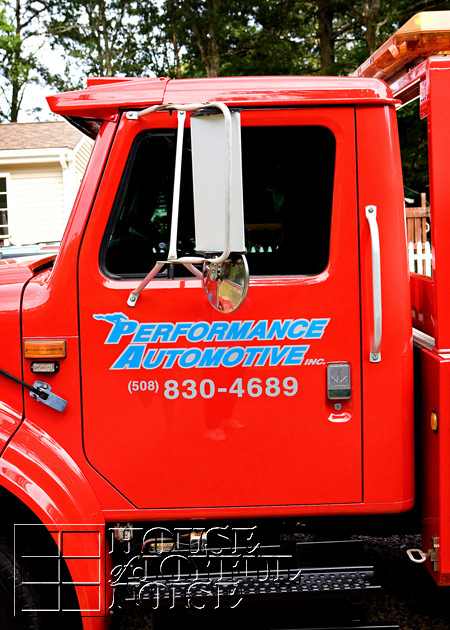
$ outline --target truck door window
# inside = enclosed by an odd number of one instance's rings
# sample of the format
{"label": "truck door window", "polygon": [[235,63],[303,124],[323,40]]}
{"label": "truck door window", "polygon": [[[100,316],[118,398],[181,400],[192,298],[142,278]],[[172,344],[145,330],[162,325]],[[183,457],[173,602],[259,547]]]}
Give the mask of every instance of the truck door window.
{"label": "truck door window", "polygon": [[[147,133],[139,135],[132,148],[120,187],[112,217],[114,221],[105,252],[105,262],[106,272],[121,277],[144,275],[152,268],[156,260],[167,259],[170,230],[170,223],[173,187],[176,134],[175,130],[161,133]],[[180,197],[179,239],[178,248],[184,254],[194,254],[194,243],[193,200],[190,152],[190,138],[186,138],[183,157],[182,183]]]}
{"label": "truck door window", "polygon": [[[335,159],[335,138],[328,128],[317,126],[295,126],[291,127],[242,127],[242,149],[245,231],[247,255],[251,275],[315,275],[325,270],[329,257]],[[166,260],[168,248],[173,185],[176,136],[175,131],[146,132],[137,137],[131,151],[118,193],[102,248],[101,263],[104,271],[108,276],[123,278],[144,275],[152,268],[156,260]],[[195,255],[192,177],[190,134],[187,128],[185,135],[179,217],[178,248],[180,255]],[[183,267],[177,265],[174,271],[177,276],[189,274]]]}

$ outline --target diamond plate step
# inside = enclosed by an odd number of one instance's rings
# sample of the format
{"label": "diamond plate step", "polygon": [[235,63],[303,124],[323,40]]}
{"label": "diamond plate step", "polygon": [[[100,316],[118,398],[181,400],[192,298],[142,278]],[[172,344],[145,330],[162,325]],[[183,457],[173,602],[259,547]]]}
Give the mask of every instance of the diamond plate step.
{"label": "diamond plate step", "polygon": [[399,625],[377,625],[365,625],[355,625],[350,625],[329,626],[311,627],[304,627],[280,629],[281,628],[273,629],[274,630],[400,630]]}
{"label": "diamond plate step", "polygon": [[189,601],[197,602],[213,598],[218,599],[232,598],[237,601],[242,598],[249,602],[260,597],[265,600],[293,598],[304,595],[346,595],[376,590],[381,587],[373,584],[373,567],[347,567],[328,569],[294,569],[280,570],[269,578],[257,573],[252,575],[239,573],[234,575],[206,574],[197,574],[194,580],[189,576],[177,578],[158,577],[138,579],[129,578],[126,584],[116,587],[116,594],[124,604],[149,604],[161,606],[165,604],[169,605],[184,604]]}
{"label": "diamond plate step", "polygon": [[272,630],[400,630],[399,625],[347,625],[343,626],[342,625],[338,626],[331,626],[309,627],[308,628],[304,627],[280,629],[278,628]]}

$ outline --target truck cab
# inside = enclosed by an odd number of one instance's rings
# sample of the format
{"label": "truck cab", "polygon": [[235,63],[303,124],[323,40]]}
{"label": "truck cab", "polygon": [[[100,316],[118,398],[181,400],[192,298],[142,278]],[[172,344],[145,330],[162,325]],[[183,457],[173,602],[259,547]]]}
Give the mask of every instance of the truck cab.
{"label": "truck cab", "polygon": [[[49,384],[60,393],[75,376],[66,364],[75,359],[80,367],[80,408],[72,411],[83,418],[80,435],[89,477],[101,476],[122,499],[152,519],[171,514],[191,518],[206,509],[216,516],[353,513],[361,511],[400,511],[413,505],[412,457],[405,467],[405,449],[412,449],[412,354],[407,267],[403,252],[391,244],[404,236],[401,178],[393,101],[385,87],[373,80],[300,78],[172,81],[146,80],[98,84],[88,88],[90,112],[83,111],[86,102],[84,93],[58,96],[50,102],[55,112],[113,118],[101,124],[102,142],[108,128],[111,142],[102,165],[93,155],[85,180],[98,182],[90,200],[80,194],[74,214],[79,222],[78,202],[85,211],[85,220],[77,235],[76,282],[66,278],[65,249],[71,241],[69,229],[53,269],[29,282],[23,297],[23,335],[36,337],[36,304],[43,298],[48,311],[37,337],[67,340],[67,355]],[[201,281],[182,266],[168,265],[146,286],[133,310],[127,304],[127,296],[168,248],[175,162],[177,115],[162,108],[137,120],[126,118],[122,103],[137,110],[141,93],[147,100],[154,85],[156,104],[217,101],[240,107],[245,240],[250,278],[247,298],[235,313],[218,312],[202,294]],[[194,219],[189,115],[184,136],[177,251],[183,255],[194,255]],[[371,361],[374,327],[373,245],[365,207],[376,206],[381,248],[381,284],[384,322],[381,361]],[[57,317],[62,302],[54,298],[60,270],[71,317]],[[47,409],[30,400],[33,411],[54,421]],[[105,110],[106,94],[113,94],[118,103]],[[335,378],[347,385],[340,396]],[[380,471],[386,471],[385,483],[380,484]]]}
{"label": "truck cab", "polygon": [[[107,575],[113,570],[109,527],[116,542],[129,542],[132,531],[188,524],[193,530],[257,522],[268,528],[281,520],[315,517],[397,514],[412,510],[415,501],[413,325],[422,331],[420,350],[423,372],[424,416],[438,409],[441,428],[430,433],[424,420],[425,476],[445,478],[447,400],[443,385],[450,355],[443,315],[446,276],[410,279],[406,254],[404,202],[396,107],[420,86],[432,120],[435,235],[437,242],[449,219],[439,205],[446,206],[440,160],[445,142],[442,101],[429,90],[446,90],[446,59],[429,58],[399,78],[397,65],[390,86],[377,78],[374,62],[351,77],[263,77],[177,80],[159,79],[93,79],[85,90],[48,97],[50,108],[96,140],[58,255],[0,265],[3,318],[7,339],[1,382],[2,486],[43,522],[61,550],[63,535],[75,531],[77,553],[62,556],[70,571],[86,627],[101,627],[113,594]],[[425,498],[425,548],[450,525],[437,487]],[[229,112],[234,121],[232,160],[219,155],[226,130],[213,131]],[[443,555],[439,565],[425,553],[430,570],[443,585],[450,573]],[[231,225],[227,247],[198,244]],[[86,578],[86,558],[92,563],[88,576],[103,566],[94,589]],[[217,159],[229,176],[228,184],[217,175]],[[199,145],[194,126],[206,128]],[[229,221],[216,209],[227,206]]]}

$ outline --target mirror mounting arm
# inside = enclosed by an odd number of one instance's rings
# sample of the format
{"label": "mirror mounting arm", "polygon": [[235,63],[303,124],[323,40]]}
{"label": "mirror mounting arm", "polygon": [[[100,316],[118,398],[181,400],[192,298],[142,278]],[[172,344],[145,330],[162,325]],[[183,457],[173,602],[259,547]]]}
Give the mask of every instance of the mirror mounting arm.
{"label": "mirror mounting arm", "polygon": [[[205,262],[216,264],[224,263],[229,257],[230,251],[231,213],[232,193],[232,127],[230,110],[224,102],[207,102],[205,103],[183,104],[184,105],[173,104],[155,105],[140,111],[128,111],[125,116],[130,120],[137,120],[151,113],[164,110],[175,111],[179,112],[177,131],[177,141],[175,171],[174,191],[172,211],[172,221],[169,253],[167,262],[185,264],[201,264]],[[179,198],[181,174],[182,147],[185,119],[185,112],[192,112],[205,108],[212,108],[219,109],[224,116],[226,133],[227,179],[227,192],[225,220],[225,247],[223,253],[216,258],[184,257],[176,258],[176,241],[178,222]],[[157,271],[149,280],[149,281],[156,275]],[[153,273],[153,269],[149,274]]]}
{"label": "mirror mounting arm", "polygon": [[[125,116],[129,120],[137,120],[149,114],[163,110],[174,110],[178,112],[177,138],[175,165],[174,189],[172,209],[172,217],[169,252],[167,261],[158,261],[138,286],[130,294],[127,301],[128,306],[134,307],[141,292],[163,267],[167,263],[177,263],[182,264],[198,278],[203,278],[203,273],[192,265],[206,263],[219,264],[224,262],[229,258],[230,252],[231,211],[232,197],[232,131],[231,114],[229,108],[222,102],[201,103],[182,105],[169,104],[165,105],[155,105],[140,111],[128,111]],[[203,108],[218,108],[224,116],[226,135],[226,153],[227,175],[225,225],[225,248],[221,255],[215,258],[189,257],[177,258],[176,246],[177,242],[179,204],[181,180],[182,152],[185,121],[187,111],[196,111]]]}
{"label": "mirror mounting arm", "polygon": [[168,262],[176,262],[177,258],[177,246],[178,224],[179,210],[181,179],[182,157],[184,131],[186,116],[186,111],[179,111],[177,115],[177,140],[176,145],[175,168],[173,192],[171,226],[169,252],[168,255]]}
{"label": "mirror mounting arm", "polygon": [[[127,301],[128,306],[134,307],[141,292],[147,285],[159,272],[167,262],[172,262],[170,261],[158,261],[149,273],[136,288],[130,294]],[[199,270],[194,267],[192,263],[186,262],[181,263],[195,276],[200,279],[203,279],[203,273]],[[191,259],[195,262],[203,262],[203,259],[197,258],[199,259]],[[180,260],[175,262],[180,262],[181,258]]]}
{"label": "mirror mounting arm", "polygon": [[132,110],[126,112],[126,118],[129,120],[138,120],[147,115],[158,111],[162,111],[166,110],[171,111],[182,111],[184,112],[195,111],[199,109],[211,105],[208,103],[197,103],[193,104],[177,105],[171,103],[169,104],[164,104],[154,105],[143,110],[137,111],[130,111]]}

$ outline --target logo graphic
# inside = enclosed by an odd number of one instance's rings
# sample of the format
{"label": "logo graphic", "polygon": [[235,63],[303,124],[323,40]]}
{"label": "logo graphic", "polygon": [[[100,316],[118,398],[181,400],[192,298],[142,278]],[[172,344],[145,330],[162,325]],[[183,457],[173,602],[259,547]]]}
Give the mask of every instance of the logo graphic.
{"label": "logo graphic", "polygon": [[[105,544],[104,525],[66,525],[58,527],[52,525],[48,526],[37,524],[21,524],[14,527],[14,554],[17,561],[17,566],[26,567],[26,573],[14,576],[20,592],[28,586],[36,593],[39,604],[36,608],[23,608],[21,602],[26,602],[26,596],[20,597],[15,593],[14,609],[15,614],[24,612],[31,613],[65,611],[80,611],[87,615],[105,615]],[[78,600],[73,590],[76,585]]]}
{"label": "logo graphic", "polygon": [[[105,340],[106,345],[119,343],[124,339],[130,342],[110,367],[111,370],[142,369],[152,370],[157,368],[170,369],[176,366],[185,369],[195,368],[242,367],[284,366],[288,367],[301,365],[310,346],[297,344],[275,345],[229,345],[238,342],[264,342],[278,340],[293,342],[321,339],[330,320],[326,318],[271,320],[218,321],[141,323],[136,320],[131,320],[121,312],[110,314],[93,314],[94,320],[107,322],[112,326]],[[228,345],[212,346],[193,346],[191,344],[228,342]],[[176,343],[182,343],[183,347],[169,347]]]}

